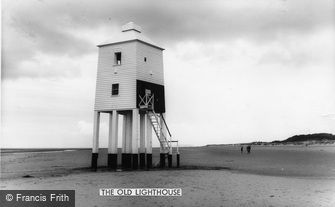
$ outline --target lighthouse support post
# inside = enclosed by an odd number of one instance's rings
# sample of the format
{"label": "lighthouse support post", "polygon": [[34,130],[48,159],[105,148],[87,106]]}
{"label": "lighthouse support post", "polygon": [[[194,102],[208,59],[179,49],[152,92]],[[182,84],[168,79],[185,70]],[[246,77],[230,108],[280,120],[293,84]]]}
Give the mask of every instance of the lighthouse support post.
{"label": "lighthouse support post", "polygon": [[149,116],[146,116],[146,161],[147,167],[148,169],[152,168],[152,127],[151,122]]}
{"label": "lighthouse support post", "polygon": [[140,168],[145,168],[145,154],[146,150],[145,149],[145,145],[146,127],[146,114],[140,114],[140,146],[139,150],[140,160]]}
{"label": "lighthouse support post", "polygon": [[117,153],[118,139],[118,112],[115,110],[113,110],[109,115],[109,129],[108,156],[108,168],[112,169],[116,169],[117,167],[117,157],[118,151]]}
{"label": "lighthouse support post", "polygon": [[138,124],[139,118],[139,109],[133,109],[132,112],[132,134],[131,139],[132,139],[131,143],[132,161],[132,168],[134,169],[138,169],[138,135],[138,130],[139,122]]}
{"label": "lighthouse support post", "polygon": [[[164,145],[163,147],[161,143],[160,150],[160,166],[161,168],[165,168],[166,155],[169,153],[164,149]],[[163,115],[165,114],[161,114],[160,121],[161,129],[161,133],[160,131],[161,135],[159,136],[163,137],[166,137],[166,127],[164,123],[164,122],[163,118],[164,119]]]}
{"label": "lighthouse support post", "polygon": [[100,117],[100,112],[96,111],[94,111],[94,115],[93,132],[93,143],[92,152],[91,167],[93,170],[97,170],[98,153],[99,151],[99,135]]}

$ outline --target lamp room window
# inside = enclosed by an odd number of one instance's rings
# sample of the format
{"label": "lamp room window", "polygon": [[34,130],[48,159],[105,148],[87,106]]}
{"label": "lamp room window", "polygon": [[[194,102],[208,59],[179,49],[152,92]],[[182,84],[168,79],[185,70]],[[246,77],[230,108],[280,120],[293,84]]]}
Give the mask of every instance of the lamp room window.
{"label": "lamp room window", "polygon": [[119,93],[119,84],[112,84],[112,95],[118,95]]}
{"label": "lamp room window", "polygon": [[115,54],[114,52],[115,65],[121,65],[121,59],[122,55],[121,57],[121,52],[116,52]]}

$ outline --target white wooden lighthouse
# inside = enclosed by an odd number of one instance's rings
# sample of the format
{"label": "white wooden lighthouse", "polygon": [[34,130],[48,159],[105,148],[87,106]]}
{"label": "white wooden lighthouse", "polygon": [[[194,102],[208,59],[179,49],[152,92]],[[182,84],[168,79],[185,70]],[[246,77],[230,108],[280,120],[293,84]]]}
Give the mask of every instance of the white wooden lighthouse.
{"label": "white wooden lighthouse", "polygon": [[[139,164],[141,168],[145,167],[152,168],[152,132],[154,132],[160,143],[160,166],[165,168],[165,161],[168,157],[168,164],[170,168],[172,164],[172,142],[171,135],[164,118],[165,114],[164,78],[163,65],[163,48],[159,46],[143,35],[140,27],[131,22],[122,27],[122,32],[119,39],[118,39],[98,45],[99,51],[94,114],[93,144],[92,151],[92,168],[97,170],[97,164],[99,148],[99,133],[100,113],[109,113],[108,167],[114,169],[118,166],[117,160],[118,153],[117,148],[119,139],[118,135],[119,125],[119,116],[123,116],[122,135],[122,168],[128,169],[132,168],[137,169]],[[177,147],[177,166],[179,166],[179,153]]]}

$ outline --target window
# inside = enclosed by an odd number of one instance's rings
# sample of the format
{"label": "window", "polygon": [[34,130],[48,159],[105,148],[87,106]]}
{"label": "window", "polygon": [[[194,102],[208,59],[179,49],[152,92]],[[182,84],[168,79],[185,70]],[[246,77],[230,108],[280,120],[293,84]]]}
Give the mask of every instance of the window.
{"label": "window", "polygon": [[118,95],[119,93],[119,84],[112,84],[112,95]]}
{"label": "window", "polygon": [[148,61],[147,60],[146,56],[145,58],[144,56],[144,62]]}
{"label": "window", "polygon": [[152,95],[151,94],[151,90],[149,89],[145,89],[145,94],[148,96]]}
{"label": "window", "polygon": [[114,57],[115,61],[115,65],[121,65],[121,52],[116,52],[114,56],[116,57]]}

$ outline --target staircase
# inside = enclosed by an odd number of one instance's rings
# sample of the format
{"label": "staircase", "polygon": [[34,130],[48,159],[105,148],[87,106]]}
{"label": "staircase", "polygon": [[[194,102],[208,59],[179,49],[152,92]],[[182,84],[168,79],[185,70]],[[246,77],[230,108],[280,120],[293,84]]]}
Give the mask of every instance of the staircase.
{"label": "staircase", "polygon": [[147,114],[149,118],[155,133],[160,143],[161,149],[163,149],[164,154],[165,153],[169,153],[171,149],[172,151],[171,144],[171,135],[168,139],[164,133],[162,133],[165,124],[163,124],[161,123],[161,119],[162,115],[159,115],[154,112],[154,110],[147,110]]}
{"label": "staircase", "polygon": [[[168,153],[172,154],[172,144],[173,142],[177,143],[177,152],[179,155],[178,146],[178,141],[173,141],[172,138],[171,134],[168,127],[162,114],[159,114],[155,113],[154,108],[154,94],[145,94],[142,98],[140,95],[140,100],[139,107],[141,110],[145,110],[147,115],[150,120],[151,124],[158,139],[160,143],[161,148],[163,151],[163,153]],[[167,134],[163,131],[163,127],[167,130],[168,134]]]}

